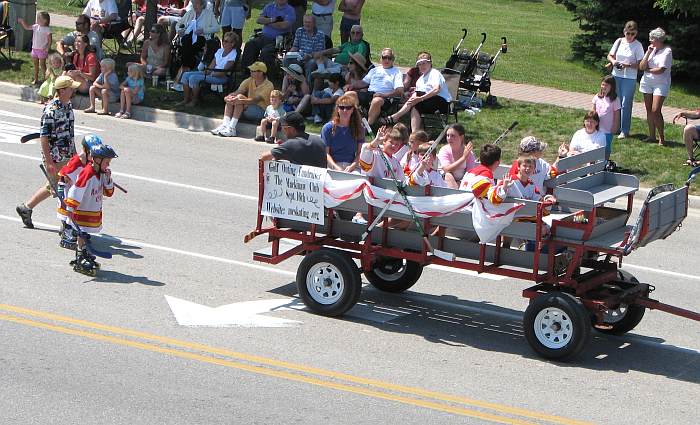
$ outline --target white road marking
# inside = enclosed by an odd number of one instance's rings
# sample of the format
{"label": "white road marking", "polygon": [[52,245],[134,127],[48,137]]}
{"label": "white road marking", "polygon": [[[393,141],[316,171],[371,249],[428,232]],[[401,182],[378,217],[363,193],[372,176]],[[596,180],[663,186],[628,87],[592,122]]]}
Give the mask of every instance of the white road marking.
{"label": "white road marking", "polygon": [[[257,201],[257,197],[253,196],[203,187],[186,184],[125,173],[113,172],[114,176],[121,176],[129,178],[177,187],[194,190],[252,201]],[[472,271],[457,269],[452,269],[446,266],[432,265],[428,267],[443,271],[494,280],[502,280],[506,277],[490,274],[479,274]],[[624,263],[626,267],[634,268],[660,274],[685,278],[693,280],[700,280],[700,276],[649,268],[628,263]],[[0,155],[38,161],[42,160],[39,157],[3,151],[0,150]]]}
{"label": "white road marking", "polygon": [[[32,133],[38,132],[38,126],[31,124],[22,124],[14,122],[0,120],[0,142],[16,144],[21,144],[21,136]],[[85,127],[75,126],[75,134],[77,138],[93,132],[88,130],[102,131],[102,130]],[[25,143],[28,144],[36,144],[39,140],[37,139]]]}
{"label": "white road marking", "polygon": [[[197,186],[142,176],[119,172],[113,172],[113,176],[119,176],[160,184],[187,189],[200,191],[213,194],[231,197],[253,201],[257,201],[257,196],[253,196],[230,192],[204,187]],[[10,152],[0,151],[0,155],[32,160],[39,162],[41,158],[33,156],[14,153]]]}
{"label": "white road marking", "polygon": [[174,297],[164,295],[178,323],[183,326],[233,327],[289,327],[303,324],[299,321],[286,319],[263,315],[276,311],[303,308],[303,304],[297,299],[278,299],[260,300],[234,303],[216,307],[210,307]]}

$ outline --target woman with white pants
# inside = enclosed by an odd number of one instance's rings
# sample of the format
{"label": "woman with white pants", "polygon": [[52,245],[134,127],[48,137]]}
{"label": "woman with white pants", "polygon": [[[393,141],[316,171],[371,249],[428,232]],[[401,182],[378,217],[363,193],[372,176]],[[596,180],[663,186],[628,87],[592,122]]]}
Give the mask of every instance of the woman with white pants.
{"label": "woman with white pants", "polygon": [[670,47],[664,45],[666,34],[662,28],[656,28],[649,33],[650,44],[639,66],[644,73],[640,83],[640,92],[644,94],[644,100],[647,113],[647,121],[649,129],[649,136],[646,141],[651,142],[656,141],[655,137],[657,132],[659,136],[658,143],[663,146],[665,142],[663,116],[661,111],[663,103],[669,92],[671,81],[672,51]]}
{"label": "woman with white pants", "polygon": [[617,138],[622,139],[628,136],[630,132],[632,108],[636,85],[637,71],[640,62],[644,55],[644,50],[641,43],[636,38],[638,31],[637,23],[634,21],[628,21],[625,25],[623,32],[625,37],[618,38],[613,45],[608,55],[609,62],[613,64],[612,74],[615,79],[617,95],[620,99],[621,105],[621,109],[620,132]]}

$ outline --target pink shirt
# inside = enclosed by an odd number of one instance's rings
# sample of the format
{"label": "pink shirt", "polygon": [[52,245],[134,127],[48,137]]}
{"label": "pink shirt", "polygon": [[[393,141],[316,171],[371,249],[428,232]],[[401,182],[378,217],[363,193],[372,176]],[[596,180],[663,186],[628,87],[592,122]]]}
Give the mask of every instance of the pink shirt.
{"label": "pink shirt", "polygon": [[45,50],[49,50],[49,35],[51,34],[51,30],[49,26],[43,27],[36,23],[32,25],[33,36],[32,41],[32,49]]}
{"label": "pink shirt", "polygon": [[[456,180],[461,180],[466,172],[477,166],[477,164],[473,152],[470,152],[466,160],[461,167],[453,170],[452,173]],[[456,161],[452,151],[451,146],[448,144],[441,148],[437,156],[439,160],[442,167],[450,165]]]}
{"label": "pink shirt", "polygon": [[600,119],[599,126],[599,131],[606,134],[611,134],[613,131],[614,113],[622,108],[621,107],[619,97],[611,102],[607,96],[602,98],[595,94],[592,101],[595,110]]}

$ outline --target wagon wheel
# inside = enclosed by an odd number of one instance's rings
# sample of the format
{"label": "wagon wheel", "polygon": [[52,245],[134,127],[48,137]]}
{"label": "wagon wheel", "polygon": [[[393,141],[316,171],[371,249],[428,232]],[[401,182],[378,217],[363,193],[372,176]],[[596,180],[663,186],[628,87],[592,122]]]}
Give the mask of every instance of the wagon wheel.
{"label": "wagon wheel", "polygon": [[[645,314],[646,307],[635,304],[626,304],[622,303],[614,308],[603,311],[602,327],[595,327],[600,332],[608,334],[620,335],[630,331],[636,327],[640,322]],[[637,279],[629,273],[618,269],[619,279],[634,284],[640,283]]]}
{"label": "wagon wheel", "polygon": [[529,344],[537,353],[545,358],[564,361],[575,357],[586,345],[590,336],[590,324],[589,315],[580,300],[569,294],[561,292],[551,292],[535,298],[526,309],[523,322],[525,336]]}
{"label": "wagon wheel", "polygon": [[418,280],[422,273],[423,267],[419,264],[415,262],[401,259],[389,258],[382,258],[372,264],[372,270],[364,273],[370,283],[376,288],[382,291],[394,293],[400,293],[412,287]]}
{"label": "wagon wheel", "polygon": [[359,269],[355,263],[349,255],[341,251],[324,248],[305,255],[297,271],[296,280],[299,293],[305,305],[314,312],[326,316],[339,316],[343,314],[355,305],[360,296],[362,284]]}

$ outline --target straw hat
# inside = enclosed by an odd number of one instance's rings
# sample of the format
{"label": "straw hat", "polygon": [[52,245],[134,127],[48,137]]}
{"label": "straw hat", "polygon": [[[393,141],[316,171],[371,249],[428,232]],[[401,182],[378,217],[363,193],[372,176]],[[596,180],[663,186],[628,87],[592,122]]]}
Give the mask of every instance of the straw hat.
{"label": "straw hat", "polygon": [[358,53],[350,53],[349,56],[350,60],[354,61],[355,63],[365,71],[367,71],[366,61],[364,56],[363,56]]}
{"label": "straw hat", "polygon": [[291,64],[287,67],[281,67],[282,70],[293,78],[301,82],[305,81],[304,73],[302,67],[298,64],[294,63],[292,64]]}
{"label": "straw hat", "polygon": [[70,87],[77,90],[81,83],[74,80],[69,76],[60,76],[55,79],[54,85],[54,89],[59,90],[57,89],[62,89]]}

